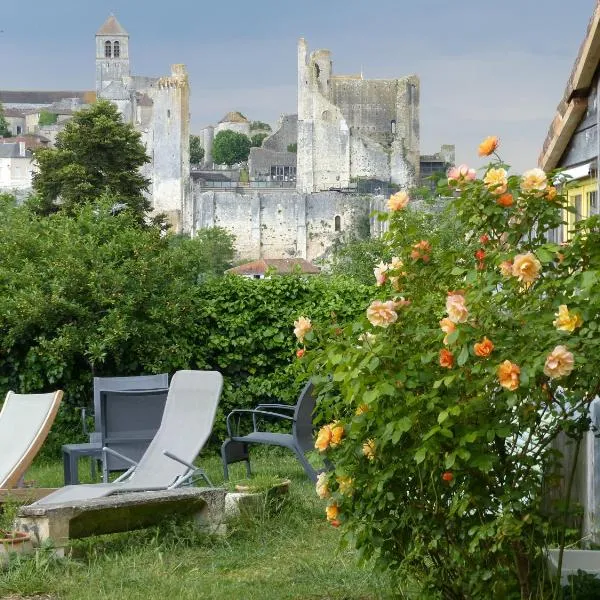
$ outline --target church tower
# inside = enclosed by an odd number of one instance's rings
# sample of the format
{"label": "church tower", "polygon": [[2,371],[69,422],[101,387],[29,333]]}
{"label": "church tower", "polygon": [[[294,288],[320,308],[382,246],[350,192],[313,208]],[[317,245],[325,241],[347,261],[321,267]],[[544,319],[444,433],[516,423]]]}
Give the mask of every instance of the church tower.
{"label": "church tower", "polygon": [[123,88],[124,80],[130,77],[129,46],[129,35],[117,20],[115,16],[111,14],[96,34],[96,90],[98,97],[106,97],[110,99],[114,96],[109,87]]}

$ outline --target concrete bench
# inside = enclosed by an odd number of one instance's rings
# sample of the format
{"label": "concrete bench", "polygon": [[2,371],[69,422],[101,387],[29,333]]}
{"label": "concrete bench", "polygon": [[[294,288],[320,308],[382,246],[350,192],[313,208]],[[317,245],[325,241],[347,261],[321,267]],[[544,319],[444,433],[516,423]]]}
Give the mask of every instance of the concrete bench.
{"label": "concrete bench", "polygon": [[25,532],[31,535],[33,544],[37,546],[50,539],[57,549],[63,548],[70,540],[96,535],[128,531],[147,527],[158,523],[165,518],[176,515],[190,516],[209,531],[214,532],[218,530],[224,519],[225,489],[217,488],[181,488],[171,490],[127,493],[65,504],[32,505],[20,507],[15,522],[15,530]]}

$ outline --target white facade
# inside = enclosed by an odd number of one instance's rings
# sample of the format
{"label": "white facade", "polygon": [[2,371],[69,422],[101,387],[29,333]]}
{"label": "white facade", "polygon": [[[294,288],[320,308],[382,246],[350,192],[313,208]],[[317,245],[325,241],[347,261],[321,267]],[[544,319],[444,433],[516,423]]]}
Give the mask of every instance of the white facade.
{"label": "white facade", "polygon": [[10,143],[0,144],[0,192],[8,193],[14,191],[31,190],[33,170],[33,161],[30,152],[26,150],[24,142]]}

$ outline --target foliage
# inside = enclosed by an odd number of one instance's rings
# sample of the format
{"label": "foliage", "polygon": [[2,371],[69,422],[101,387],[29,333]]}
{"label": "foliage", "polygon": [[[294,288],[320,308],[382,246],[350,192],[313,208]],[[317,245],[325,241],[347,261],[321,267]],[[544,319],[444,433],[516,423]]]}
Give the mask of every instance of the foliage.
{"label": "foliage", "polygon": [[271,126],[268,124],[264,122],[260,121],[252,121],[250,124],[250,131],[260,131],[271,132],[272,130]]}
{"label": "foliage", "polygon": [[[27,207],[15,207],[11,198],[0,207],[0,347],[0,391],[11,389],[24,393],[64,388],[66,397],[44,452],[57,453],[60,444],[79,440],[80,432],[78,406],[90,406],[93,376],[170,372],[183,368],[218,369],[226,377],[220,412],[227,414],[233,407],[254,405],[261,400],[294,401],[299,386],[294,386],[292,321],[301,313],[308,310],[326,320],[333,310],[341,321],[356,317],[356,306],[368,298],[366,289],[344,280],[290,276],[255,282],[238,276],[210,277],[221,273],[232,259],[232,238],[222,230],[205,230],[192,240],[163,234],[158,227],[140,227],[133,211],[110,212],[115,200],[107,196],[96,204],[85,204],[70,216],[60,211],[46,218],[35,214]],[[224,426],[220,420],[215,429],[215,440],[223,440]]]}
{"label": "foliage", "polygon": [[289,144],[287,147],[287,151],[293,153],[297,153],[297,143],[296,142]]}
{"label": "foliage", "polygon": [[190,164],[195,165],[201,164],[203,160],[205,155],[205,151],[202,146],[202,142],[200,136],[194,135],[190,135]]}
{"label": "foliage", "polygon": [[234,165],[248,160],[251,144],[251,140],[246,135],[230,130],[222,130],[214,138],[212,151],[213,159],[217,164]]}
{"label": "foliage", "polygon": [[56,124],[58,119],[58,114],[50,112],[45,110],[41,110],[40,112],[38,124],[41,127],[52,125]]}
{"label": "foliage", "polygon": [[572,575],[568,576],[569,584],[563,587],[563,593],[562,600],[595,600],[600,597],[600,581],[594,575],[583,572],[585,571],[578,570],[576,575]]}
{"label": "foliage", "polygon": [[251,136],[251,146],[254,147],[261,147],[264,140],[266,138],[270,135],[266,133],[258,133]]}
{"label": "foliage", "polygon": [[2,103],[0,103],[0,137],[10,137],[11,135],[5,115],[4,109]]}
{"label": "foliage", "polygon": [[90,108],[78,111],[58,135],[55,148],[41,148],[34,153],[39,167],[33,178],[33,188],[37,198],[35,206],[38,213],[46,215],[59,210],[72,214],[79,205],[94,201],[107,193],[133,209],[141,222],[151,205],[143,193],[150,183],[138,170],[149,160],[139,134],[130,123],[124,123],[116,105],[102,99]]}
{"label": "foliage", "polygon": [[[543,598],[559,591],[558,581],[549,582],[545,571],[544,548],[551,544],[564,545],[570,514],[569,502],[552,506],[549,493],[559,482],[553,443],[561,431],[572,440],[577,454],[583,432],[588,428],[587,406],[600,390],[598,324],[600,312],[600,224],[598,216],[581,222],[564,248],[547,242],[544,233],[562,223],[566,201],[539,170],[508,176],[498,159],[488,166],[483,181],[467,168],[453,169],[439,193],[444,197],[456,196],[450,205],[463,231],[452,234],[457,244],[442,244],[439,231],[410,230],[404,191],[390,198],[391,212],[380,215],[391,224],[386,240],[393,246],[395,258],[375,270],[380,291],[363,318],[332,335],[316,324],[305,336],[307,363],[318,386],[323,427],[316,442],[336,466],[321,482],[321,495],[329,496],[328,517],[366,557],[377,556],[378,565],[415,578],[422,585],[422,598]],[[569,499],[573,476],[567,472],[562,494]]]}

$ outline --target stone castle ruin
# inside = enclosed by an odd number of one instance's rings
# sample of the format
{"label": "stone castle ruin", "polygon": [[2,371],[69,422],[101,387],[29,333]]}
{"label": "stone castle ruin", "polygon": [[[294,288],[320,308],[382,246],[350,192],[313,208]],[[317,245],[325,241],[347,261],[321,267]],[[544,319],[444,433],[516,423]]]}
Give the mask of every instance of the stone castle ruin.
{"label": "stone castle ruin", "polygon": [[335,188],[346,188],[359,178],[393,182],[406,189],[416,184],[419,176],[419,79],[414,75],[398,79],[366,80],[360,75],[346,76],[334,75],[330,50],[317,50],[308,55],[308,48],[304,39],[300,39],[298,46],[298,125],[297,190],[308,193]]}

